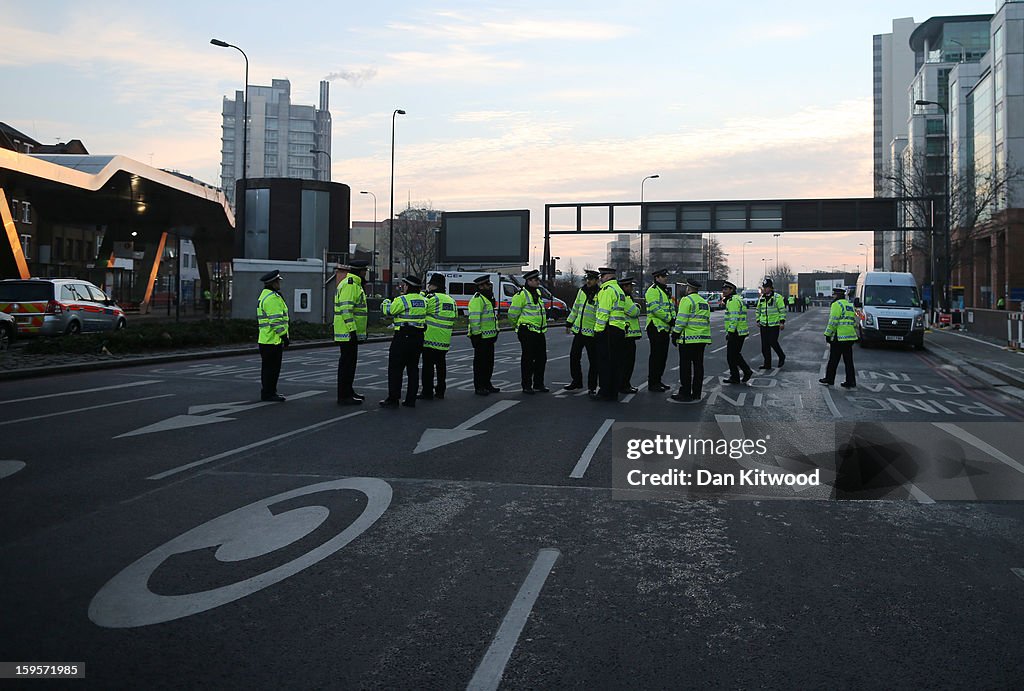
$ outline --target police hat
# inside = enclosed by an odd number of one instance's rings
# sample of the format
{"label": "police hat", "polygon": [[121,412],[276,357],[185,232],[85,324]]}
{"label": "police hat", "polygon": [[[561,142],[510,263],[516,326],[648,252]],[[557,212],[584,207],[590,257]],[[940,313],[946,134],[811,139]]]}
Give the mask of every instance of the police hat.
{"label": "police hat", "polygon": [[599,275],[608,274],[617,274],[617,269],[610,267],[600,267],[598,270]]}
{"label": "police hat", "polygon": [[656,278],[663,276],[668,276],[669,272],[668,268],[663,268],[652,272],[651,275]]}
{"label": "police hat", "polygon": [[421,282],[419,278],[413,275],[408,275],[400,280],[405,283],[411,287],[417,289],[421,288]]}
{"label": "police hat", "polygon": [[700,283],[693,279],[688,279],[687,278],[686,285],[695,289],[699,289],[702,287]]}
{"label": "police hat", "polygon": [[428,285],[432,285],[436,287],[444,288],[446,286],[446,282],[445,278],[442,274],[438,273],[433,273],[430,277],[428,281]]}
{"label": "police hat", "polygon": [[598,271],[592,270],[585,270],[585,280],[597,279],[600,275]]}
{"label": "police hat", "polygon": [[847,292],[845,288],[840,286],[835,286],[837,287],[833,287],[832,292],[835,295],[839,295],[845,297],[846,293]]}
{"label": "police hat", "polygon": [[485,283],[490,283],[492,278],[488,275],[482,275],[473,280],[473,283],[479,286]]}
{"label": "police hat", "polygon": [[261,276],[259,280],[264,284],[268,284],[274,281],[281,279],[282,277],[279,270],[275,270]]}
{"label": "police hat", "polygon": [[367,269],[369,265],[369,261],[365,260],[351,260],[348,265],[348,270],[355,271],[361,271]]}
{"label": "police hat", "polygon": [[533,270],[526,272],[523,276],[524,280],[530,280],[535,278],[539,278],[540,274],[539,270]]}
{"label": "police hat", "polygon": [[762,287],[773,287],[773,282],[771,278],[766,277],[763,281],[762,283]]}
{"label": "police hat", "polygon": [[618,279],[619,285],[632,285],[634,282],[634,278],[631,276],[624,276]]}
{"label": "police hat", "polygon": [[737,289],[736,285],[729,281],[724,281],[723,284],[723,288],[727,288],[726,287],[730,288],[734,291],[738,290]]}

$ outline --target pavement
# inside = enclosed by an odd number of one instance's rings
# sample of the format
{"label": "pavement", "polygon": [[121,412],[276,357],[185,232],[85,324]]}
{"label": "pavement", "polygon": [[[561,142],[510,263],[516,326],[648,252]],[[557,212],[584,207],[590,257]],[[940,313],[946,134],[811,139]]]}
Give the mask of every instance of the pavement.
{"label": "pavement", "polygon": [[[259,402],[259,359],[255,352],[5,381],[0,390],[0,420],[4,447],[0,470],[0,630],[6,660],[83,662],[86,688],[401,688],[930,687],[1019,688],[1024,682],[1024,660],[1005,644],[1024,637],[1024,465],[1018,437],[1024,410],[1008,390],[964,374],[954,361],[899,348],[856,349],[857,389],[819,386],[825,363],[824,308],[789,317],[782,339],[787,364],[757,374],[747,386],[726,386],[721,312],[713,313],[702,404],[682,405],[644,388],[613,403],[564,390],[570,337],[560,328],[548,330],[548,394],[524,395],[519,388],[519,345],[510,334],[499,335],[494,382],[503,392],[485,397],[473,395],[469,341],[454,338],[445,398],[389,411],[375,406],[386,390],[386,342],[361,346],[356,383],[367,403],[339,408],[334,401],[337,354],[330,347],[286,351],[280,388],[286,404]],[[791,472],[823,479],[816,486],[633,487],[629,476],[663,470],[664,458],[631,459],[627,450],[652,434],[766,442],[768,453],[755,457],[683,457],[680,468],[726,476],[754,470],[775,478]],[[639,343],[634,385],[646,383],[647,339]],[[938,347],[976,354],[989,346],[945,339]],[[743,349],[752,366],[762,364],[756,332]],[[671,352],[665,381],[679,375]]]}

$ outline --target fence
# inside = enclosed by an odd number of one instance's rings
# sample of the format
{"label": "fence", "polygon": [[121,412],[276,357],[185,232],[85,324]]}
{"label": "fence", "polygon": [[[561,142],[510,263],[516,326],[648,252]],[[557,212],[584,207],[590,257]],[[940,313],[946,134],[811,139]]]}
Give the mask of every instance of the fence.
{"label": "fence", "polygon": [[996,310],[968,308],[964,310],[965,316],[963,327],[969,331],[1001,341],[1005,339],[1008,346],[1015,349],[1021,348],[1024,341],[1024,312],[1010,312],[1003,310]]}

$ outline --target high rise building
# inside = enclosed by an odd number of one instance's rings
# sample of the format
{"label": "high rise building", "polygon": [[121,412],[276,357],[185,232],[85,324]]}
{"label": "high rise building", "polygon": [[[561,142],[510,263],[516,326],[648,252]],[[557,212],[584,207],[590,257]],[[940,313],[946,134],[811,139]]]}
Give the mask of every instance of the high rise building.
{"label": "high rise building", "polygon": [[[271,86],[248,85],[249,111],[246,178],[280,177],[330,181],[331,119],[329,108],[329,81],[320,81],[319,107],[291,103],[290,80],[273,78]],[[231,203],[235,204],[235,182],[242,177],[243,133],[239,123],[243,122],[243,92],[238,90],[233,100],[225,97],[223,103],[221,185]]]}

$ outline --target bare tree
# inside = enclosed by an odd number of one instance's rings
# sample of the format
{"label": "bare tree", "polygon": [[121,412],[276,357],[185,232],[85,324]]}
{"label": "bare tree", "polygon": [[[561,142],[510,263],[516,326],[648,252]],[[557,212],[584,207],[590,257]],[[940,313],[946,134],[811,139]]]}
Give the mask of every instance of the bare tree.
{"label": "bare tree", "polygon": [[437,257],[437,229],[439,228],[441,211],[432,209],[429,203],[421,206],[408,208],[400,213],[395,220],[394,235],[396,256],[402,257],[403,270],[418,277],[424,277],[429,270],[435,266]]}
{"label": "bare tree", "polygon": [[772,279],[774,291],[784,296],[788,296],[789,290],[789,286],[793,281],[793,276],[791,267],[787,263],[783,262],[776,266],[769,272],[768,277]]}
{"label": "bare tree", "polygon": [[703,250],[705,259],[706,260],[710,279],[728,280],[729,274],[729,266],[725,254],[719,241],[714,236],[709,236],[703,240]]}

